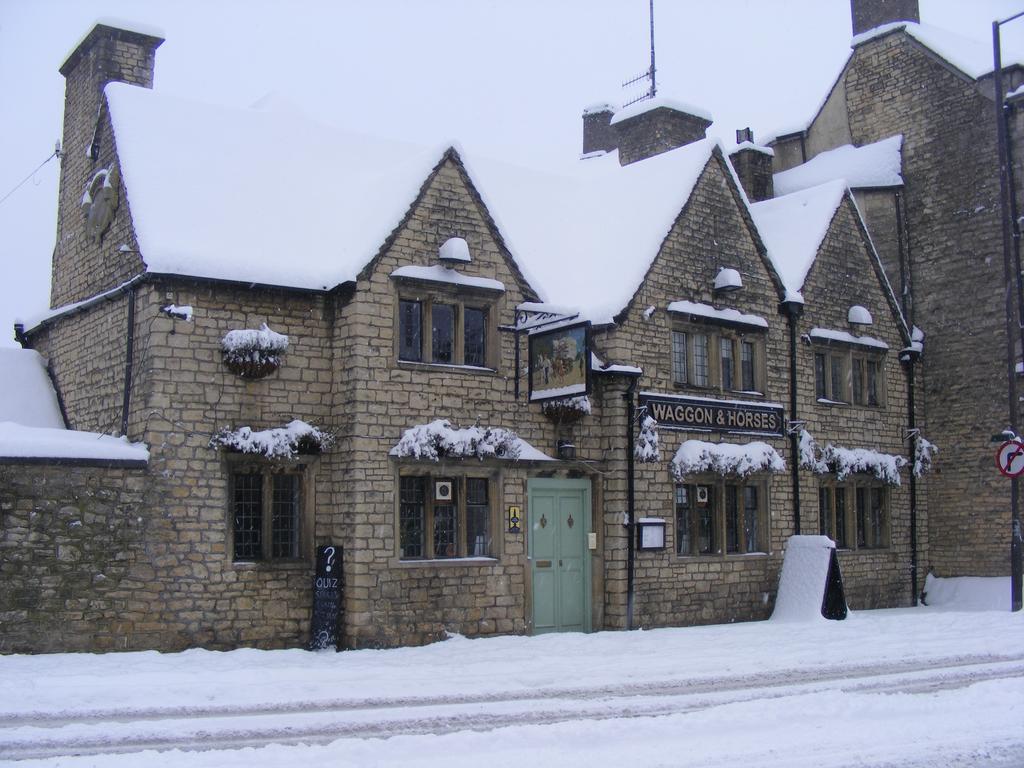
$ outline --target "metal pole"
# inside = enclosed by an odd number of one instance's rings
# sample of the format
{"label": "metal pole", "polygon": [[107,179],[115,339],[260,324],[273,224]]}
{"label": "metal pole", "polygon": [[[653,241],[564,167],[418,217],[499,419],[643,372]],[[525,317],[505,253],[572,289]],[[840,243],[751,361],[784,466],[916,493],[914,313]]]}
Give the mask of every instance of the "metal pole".
{"label": "metal pole", "polygon": [[[790,421],[794,422],[798,419],[797,410],[798,406],[797,377],[798,330],[797,325],[798,320],[801,315],[801,305],[795,302],[787,302],[785,305],[789,327],[790,383]],[[794,525],[794,535],[801,536],[801,510],[799,470],[800,466],[799,437],[791,426],[789,430],[791,459],[791,477],[793,497]]]}
{"label": "metal pole", "polygon": [[654,0],[650,0],[650,38],[651,52],[650,75],[651,84],[650,95],[652,99],[656,96],[656,79],[655,56],[654,16]]}
{"label": "metal pole", "polygon": [[623,396],[626,403],[627,426],[626,430],[627,486],[627,593],[626,618],[627,630],[631,630],[633,625],[635,568],[635,528],[634,443],[633,423],[635,414],[633,398],[636,382],[634,378]]}
{"label": "metal pole", "polygon": [[[1011,430],[1018,435],[1018,401],[1016,383],[1015,319],[1013,271],[1011,265],[1013,247],[1011,226],[1008,151],[1008,141],[1004,115],[1005,99],[1001,62],[1000,37],[1000,21],[992,24],[994,67],[993,79],[999,165],[1005,293],[1005,313],[1009,417]],[[1021,555],[1021,535],[1019,505],[1019,481],[1014,476],[1011,480],[1011,611],[1020,611],[1022,606],[1021,585],[1022,568]]]}

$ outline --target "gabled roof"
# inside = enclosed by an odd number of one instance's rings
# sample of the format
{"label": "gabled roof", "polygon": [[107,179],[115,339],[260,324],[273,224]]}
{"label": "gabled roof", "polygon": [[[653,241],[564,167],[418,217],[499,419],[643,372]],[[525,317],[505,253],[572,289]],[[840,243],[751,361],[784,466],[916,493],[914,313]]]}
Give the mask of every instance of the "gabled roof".
{"label": "gabled roof", "polygon": [[105,88],[121,167],[141,254],[149,271],[311,289],[329,289],[355,278],[400,220],[444,151],[347,133],[324,126],[295,112],[231,108],[197,103],[114,82]]}
{"label": "gabled roof", "polygon": [[786,300],[803,302],[801,292],[807,276],[817,256],[818,250],[846,193],[847,187],[845,181],[839,180],[750,205],[751,214],[766,246],[769,258],[783,281],[786,293]]}
{"label": "gabled roof", "polygon": [[860,147],[845,145],[820,153],[807,162],[773,175],[775,194],[783,195],[823,184],[828,181],[842,179],[853,189],[899,187],[903,185],[901,152],[903,138],[901,134]]}

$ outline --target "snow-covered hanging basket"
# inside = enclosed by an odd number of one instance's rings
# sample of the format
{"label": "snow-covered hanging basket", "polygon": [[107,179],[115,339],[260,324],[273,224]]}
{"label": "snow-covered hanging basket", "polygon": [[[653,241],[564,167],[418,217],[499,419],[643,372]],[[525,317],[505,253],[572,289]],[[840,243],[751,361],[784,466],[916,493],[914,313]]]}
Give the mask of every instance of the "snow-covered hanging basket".
{"label": "snow-covered hanging basket", "polygon": [[264,322],[258,330],[230,330],[223,338],[221,343],[225,365],[230,371],[243,378],[250,379],[260,379],[274,372],[280,366],[281,356],[287,349],[289,341],[288,336],[274,332]]}
{"label": "snow-covered hanging basket", "polygon": [[541,406],[543,414],[556,425],[570,425],[575,423],[591,412],[591,403],[586,395],[545,401]]}
{"label": "snow-covered hanging basket", "polygon": [[808,431],[802,430],[800,438],[800,454],[801,466],[817,474],[834,474],[838,482],[842,482],[852,474],[870,474],[889,485],[896,486],[901,485],[900,471],[908,462],[904,457],[885,453],[871,449],[850,449],[828,444],[822,450]]}
{"label": "snow-covered hanging basket", "polygon": [[269,459],[293,459],[300,455],[316,455],[321,453],[331,445],[334,439],[331,434],[300,420],[294,420],[282,427],[259,431],[255,431],[246,426],[235,429],[227,427],[221,429],[211,439],[209,444],[211,448],[222,448],[231,452],[264,456]]}

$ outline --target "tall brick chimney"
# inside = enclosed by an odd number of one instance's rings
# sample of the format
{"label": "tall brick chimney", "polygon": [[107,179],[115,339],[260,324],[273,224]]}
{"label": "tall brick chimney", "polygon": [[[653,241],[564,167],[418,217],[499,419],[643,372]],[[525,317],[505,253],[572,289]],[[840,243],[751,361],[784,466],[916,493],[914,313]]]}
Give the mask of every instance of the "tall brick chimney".
{"label": "tall brick chimney", "polygon": [[[156,49],[164,42],[163,38],[145,31],[125,29],[101,22],[96,24],[74,49],[59,69],[66,81],[58,214],[58,237],[54,253],[51,304],[55,306],[78,300],[103,288],[106,281],[125,277],[105,275],[98,265],[108,265],[112,257],[106,253],[99,253],[99,244],[90,241],[83,224],[83,192],[91,179],[111,166],[114,160],[108,115],[102,110],[104,86],[111,82],[122,82],[152,89]],[[121,271],[130,271],[135,266],[126,263]],[[116,181],[116,172],[108,176],[111,182]]]}
{"label": "tall brick chimney", "polygon": [[853,36],[855,36],[874,28],[888,23],[903,21],[920,22],[919,0],[851,0],[851,15]]}
{"label": "tall brick chimney", "polygon": [[638,103],[615,114],[611,121],[617,140],[620,164],[624,166],[706,138],[706,129],[712,122],[711,116],[696,108],[664,99],[657,99]]}
{"label": "tall brick chimney", "polygon": [[583,155],[588,155],[595,152],[608,152],[616,149],[618,144],[614,130],[610,124],[615,112],[614,108],[607,104],[599,104],[586,108],[583,112]]}
{"label": "tall brick chimney", "polygon": [[774,152],[771,148],[759,146],[754,143],[752,131],[749,127],[736,131],[737,149],[730,154],[730,160],[749,200],[754,203],[774,197],[773,188],[773,162]]}

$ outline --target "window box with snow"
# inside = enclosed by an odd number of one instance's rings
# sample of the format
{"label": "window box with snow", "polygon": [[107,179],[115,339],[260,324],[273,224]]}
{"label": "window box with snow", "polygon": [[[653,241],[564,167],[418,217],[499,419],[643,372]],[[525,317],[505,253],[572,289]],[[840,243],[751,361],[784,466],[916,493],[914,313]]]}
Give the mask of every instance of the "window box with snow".
{"label": "window box with snow", "polygon": [[397,289],[396,305],[397,309],[395,355],[399,363],[429,364],[493,370],[498,367],[498,352],[495,303],[504,294],[504,286],[500,281],[466,275],[449,266],[439,264],[431,266],[405,266],[393,271],[390,276]]}
{"label": "window box with snow", "polygon": [[884,342],[868,337],[860,337],[845,333],[813,329],[808,336],[814,352],[815,396],[819,403],[831,405],[852,404],[858,406],[881,408],[885,406],[885,353],[888,348]]}
{"label": "window box with snow", "polygon": [[734,310],[717,310],[707,305],[688,302],[674,302],[668,306],[674,319],[671,334],[671,360],[672,382],[676,389],[709,390],[732,394],[765,395],[766,374],[765,345],[768,322],[757,316],[742,314]]}
{"label": "window box with snow", "polygon": [[771,551],[769,533],[768,473],[784,471],[785,465],[778,453],[768,444],[758,441],[745,444],[711,443],[689,439],[680,446],[670,466],[675,481],[676,551],[681,557],[700,556],[766,554]]}

